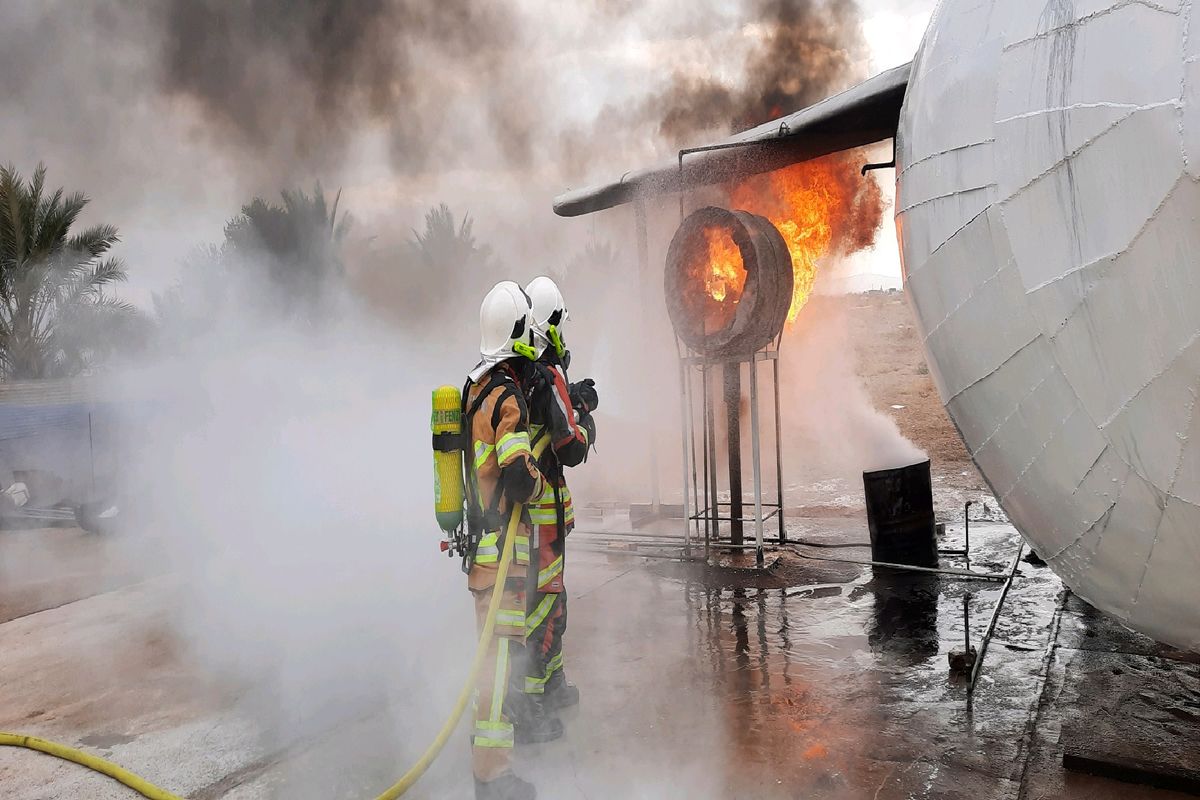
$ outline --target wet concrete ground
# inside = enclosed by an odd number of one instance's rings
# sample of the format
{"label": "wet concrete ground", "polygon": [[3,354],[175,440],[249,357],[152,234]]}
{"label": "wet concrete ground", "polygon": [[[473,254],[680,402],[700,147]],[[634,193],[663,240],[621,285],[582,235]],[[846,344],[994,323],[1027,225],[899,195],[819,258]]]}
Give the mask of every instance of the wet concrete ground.
{"label": "wet concrete ground", "polygon": [[[1123,675],[1137,676],[1138,725],[1177,761],[1198,763],[1195,705],[1200,667],[1105,620],[1064,594],[1050,570],[1021,563],[969,710],[963,685],[949,677],[946,654],[963,640],[962,596],[969,592],[973,641],[985,630],[1000,584],[930,576],[883,574],[856,565],[808,560],[783,552],[769,580],[746,580],[735,570],[715,574],[680,562],[615,552],[580,534],[568,559],[571,625],[567,646],[567,673],[582,689],[583,703],[563,716],[569,733],[559,742],[518,750],[518,771],[536,780],[542,798],[780,798],[882,800],[905,798],[1174,798],[1186,795],[1064,772],[1060,734],[1102,714],[1120,731],[1121,697],[1130,698],[1128,685],[1104,686],[1094,677],[1120,660]],[[401,701],[349,715],[334,728],[274,750],[234,701],[173,658],[168,645],[153,638],[162,621],[154,610],[171,587],[168,578],[101,594],[0,625],[0,729],[16,729],[88,747],[189,798],[358,798],[375,796],[403,770],[440,723],[435,714],[411,714]],[[0,795],[16,800],[132,797],[128,790],[39,754],[0,750]],[[408,797],[470,798],[465,731]],[[998,573],[1009,567],[1019,540],[1008,525],[972,525],[972,569]],[[829,541],[855,541],[865,536],[857,520],[795,520],[789,533]],[[868,550],[805,550],[815,555],[866,559]],[[95,652],[108,652],[112,669],[96,670]],[[102,542],[62,539],[61,546],[102,547]],[[958,529],[952,525],[946,546],[957,546]]]}

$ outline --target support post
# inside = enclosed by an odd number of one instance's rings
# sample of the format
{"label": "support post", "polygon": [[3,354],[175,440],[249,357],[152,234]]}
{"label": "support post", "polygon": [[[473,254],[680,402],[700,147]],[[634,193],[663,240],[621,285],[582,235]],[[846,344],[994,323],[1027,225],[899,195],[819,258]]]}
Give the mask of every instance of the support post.
{"label": "support post", "polygon": [[964,511],[964,555],[967,569],[970,569],[970,558],[969,535],[970,524],[969,515],[969,510],[974,501],[969,500],[965,502]]}
{"label": "support post", "polygon": [[[643,341],[650,341],[646,324],[648,317],[645,302],[649,271],[648,242],[648,229],[645,202],[639,199],[634,205],[636,230],[639,279],[641,289],[638,293],[642,304],[642,313]],[[651,491],[651,516],[656,519],[661,511],[661,499],[655,430],[652,425],[647,431],[647,439],[649,446],[650,485]]]}
{"label": "support post", "polygon": [[[691,461],[691,491],[692,505],[697,511],[700,507],[700,494],[697,483],[697,472],[699,461],[696,454],[695,423],[694,392],[694,376],[690,368],[685,365],[684,370],[687,388],[686,399],[688,419],[687,437]],[[692,529],[694,538],[698,539],[700,526],[699,520],[695,520]],[[689,539],[686,548],[686,555],[690,558],[690,549],[691,543]],[[688,476],[686,472],[684,476],[685,482]]]}
{"label": "support post", "polygon": [[690,549],[688,545],[690,537],[690,510],[688,478],[690,455],[689,446],[692,434],[691,417],[691,411],[688,386],[689,380],[686,361],[681,358],[679,363],[680,377],[682,463],[683,471],[683,491],[682,498],[685,547],[685,555],[690,555]]}
{"label": "support post", "polygon": [[705,529],[706,533],[705,546],[705,558],[709,558],[712,542],[720,537],[717,489],[714,401],[709,376],[709,366],[706,362],[703,367],[704,414],[705,434],[704,446],[706,467],[704,476],[705,486]]}
{"label": "support post", "polygon": [[738,546],[744,544],[743,529],[742,476],[740,422],[741,377],[741,365],[736,362],[727,362],[723,369],[723,391],[726,410],[728,457],[731,510],[731,544]]}
{"label": "support post", "polygon": [[969,605],[971,598],[971,593],[966,593],[963,597],[964,642],[964,652],[969,656],[971,647],[970,644],[970,632]]}
{"label": "support post", "polygon": [[785,523],[784,500],[784,489],[782,463],[782,442],[779,373],[779,353],[777,348],[772,361],[773,373],[774,408],[775,442],[777,489],[779,537],[781,545],[787,541]]}
{"label": "support post", "polygon": [[761,450],[758,392],[757,354],[751,355],[749,371],[750,388],[752,455],[752,468],[754,487],[756,554],[756,563],[760,569],[764,563],[764,532],[762,501]]}

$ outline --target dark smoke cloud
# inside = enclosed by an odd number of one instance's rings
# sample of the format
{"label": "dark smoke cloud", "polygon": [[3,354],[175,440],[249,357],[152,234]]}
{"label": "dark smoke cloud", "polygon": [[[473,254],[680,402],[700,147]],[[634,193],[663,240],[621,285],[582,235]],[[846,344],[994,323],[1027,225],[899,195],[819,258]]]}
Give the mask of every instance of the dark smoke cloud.
{"label": "dark smoke cloud", "polygon": [[[656,44],[662,54],[683,52],[699,43],[711,49],[701,65],[688,69],[646,62],[635,70],[563,79],[534,55],[547,41],[536,6],[467,0],[166,0],[154,3],[10,0],[0,33],[0,96],[32,117],[29,127],[77,151],[91,150],[143,160],[148,126],[163,159],[168,155],[173,125],[185,125],[192,142],[177,148],[207,146],[242,183],[258,192],[336,174],[366,132],[384,137],[391,171],[400,177],[431,177],[482,160],[521,170],[550,162],[564,178],[603,173],[602,162],[670,148],[705,133],[726,133],[809,104],[852,81],[852,63],[863,49],[853,0],[661,0],[648,4],[606,0],[581,5],[566,33],[584,47]],[[594,80],[601,99],[606,83],[632,82],[626,97],[594,118],[595,125],[560,119],[556,105]],[[720,81],[703,67],[730,64],[724,48],[732,37],[741,41],[745,61],[732,77]]]}
{"label": "dark smoke cloud", "polygon": [[751,99],[743,104],[741,118],[734,121],[735,128],[750,128],[780,114],[812,104],[861,76],[854,73],[856,63],[864,57],[866,50],[860,27],[860,13],[855,0],[766,0],[760,5],[770,29],[763,47],[754,51],[748,62],[746,80],[749,89],[741,94]]}
{"label": "dark smoke cloud", "polygon": [[[520,170],[533,166],[542,145],[555,139],[564,174],[574,178],[604,156],[620,157],[630,152],[620,141],[641,140],[677,147],[705,133],[738,131],[817,101],[854,80],[853,68],[864,52],[855,0],[748,0],[730,7],[715,3],[678,3],[661,21],[660,36],[701,39],[744,26],[750,43],[740,74],[726,81],[684,70],[671,75],[667,86],[621,108],[602,111],[592,133],[560,129],[539,91],[546,78],[523,49],[536,34],[537,16],[522,15],[505,4],[465,0],[245,0],[168,0],[151,12],[159,41],[161,87],[168,95],[194,102],[204,123],[200,130],[222,147],[253,156],[257,166],[278,173],[290,163],[306,164],[310,173],[335,167],[364,127],[379,126],[388,139],[393,170],[408,177],[457,167],[478,139],[486,139],[498,162]],[[627,24],[636,7],[625,0],[598,0],[591,13],[610,27]]]}
{"label": "dark smoke cloud", "polygon": [[866,50],[859,25],[860,15],[855,0],[750,0],[745,18],[764,27],[763,42],[749,51],[741,78],[735,83],[678,74],[666,90],[642,103],[642,114],[660,115],[659,134],[674,146],[680,146],[698,134],[723,127],[727,133],[738,132],[815,103],[859,77],[853,71]]}
{"label": "dark smoke cloud", "polygon": [[11,161],[27,173],[44,160],[56,181],[92,195],[91,212],[121,228],[132,277],[139,288],[155,270],[167,281],[184,253],[197,244],[219,240],[223,223],[253,196],[275,197],[281,188],[323,184],[346,189],[345,203],[373,234],[389,235],[381,219],[402,238],[426,208],[443,200],[478,219],[480,234],[512,261],[566,260],[577,246],[573,229],[551,216],[550,199],[566,186],[604,178],[663,157],[683,142],[697,143],[810,103],[856,80],[853,64],[861,49],[854,4],[845,0],[604,0],[576,4],[496,3],[483,0],[5,0],[0,6],[1,161]]}
{"label": "dark smoke cloud", "polygon": [[[365,126],[380,126],[388,137],[394,168],[403,175],[425,171],[433,158],[444,168],[455,151],[438,145],[467,79],[495,81],[501,94],[520,38],[514,19],[498,4],[460,0],[251,0],[234,4],[223,0],[172,0],[155,8],[155,20],[160,29],[161,87],[168,94],[194,102],[207,123],[205,131],[223,145],[250,154],[272,154],[278,162],[290,157],[319,168],[336,164]],[[508,102],[491,102],[484,111],[507,160],[522,165],[529,159],[528,134],[514,117],[521,109]]]}
{"label": "dark smoke cloud", "polygon": [[[855,0],[745,0],[735,5],[736,17],[722,17],[706,4],[685,4],[677,6],[676,34],[712,43],[701,56],[672,71],[663,83],[650,82],[651,89],[629,102],[604,106],[589,129],[571,128],[559,134],[559,162],[565,175],[574,182],[585,178],[597,152],[624,161],[646,159],[648,151],[670,151],[738,132],[817,102],[867,77],[860,72],[868,51],[860,27],[860,11]],[[710,66],[729,63],[730,34],[739,33],[744,57],[733,74],[723,75]],[[601,7],[607,10],[620,6],[622,0],[606,0]]]}

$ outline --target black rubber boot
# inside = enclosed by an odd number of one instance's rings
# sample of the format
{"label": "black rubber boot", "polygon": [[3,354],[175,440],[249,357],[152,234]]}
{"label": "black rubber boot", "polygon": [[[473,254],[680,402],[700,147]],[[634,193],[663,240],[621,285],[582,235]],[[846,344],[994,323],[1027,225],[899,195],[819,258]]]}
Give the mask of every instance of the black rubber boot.
{"label": "black rubber boot", "polygon": [[510,699],[516,694],[519,699],[515,701],[513,711],[514,739],[517,744],[533,744],[553,741],[563,736],[564,728],[561,721],[554,715],[547,712],[540,696],[521,693],[510,693]]}
{"label": "black rubber boot", "polygon": [[536,800],[536,789],[532,784],[517,777],[510,771],[493,780],[485,782],[475,778],[475,800]]}
{"label": "black rubber boot", "polygon": [[543,697],[543,704],[546,709],[551,712],[572,707],[578,704],[580,700],[580,692],[577,686],[566,680],[564,672],[560,669],[548,680]]}

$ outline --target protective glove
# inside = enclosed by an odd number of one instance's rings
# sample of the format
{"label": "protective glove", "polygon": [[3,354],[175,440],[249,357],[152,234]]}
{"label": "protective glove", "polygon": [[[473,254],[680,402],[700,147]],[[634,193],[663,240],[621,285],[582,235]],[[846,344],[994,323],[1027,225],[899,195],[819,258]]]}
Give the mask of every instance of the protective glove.
{"label": "protective glove", "polygon": [[596,425],[591,415],[586,412],[580,412],[577,424],[585,430],[588,438],[589,449],[595,446],[596,440]]}
{"label": "protective glove", "polygon": [[569,394],[573,407],[582,414],[589,413],[598,407],[598,395],[595,388],[595,383],[593,379],[588,378],[570,385]]}

